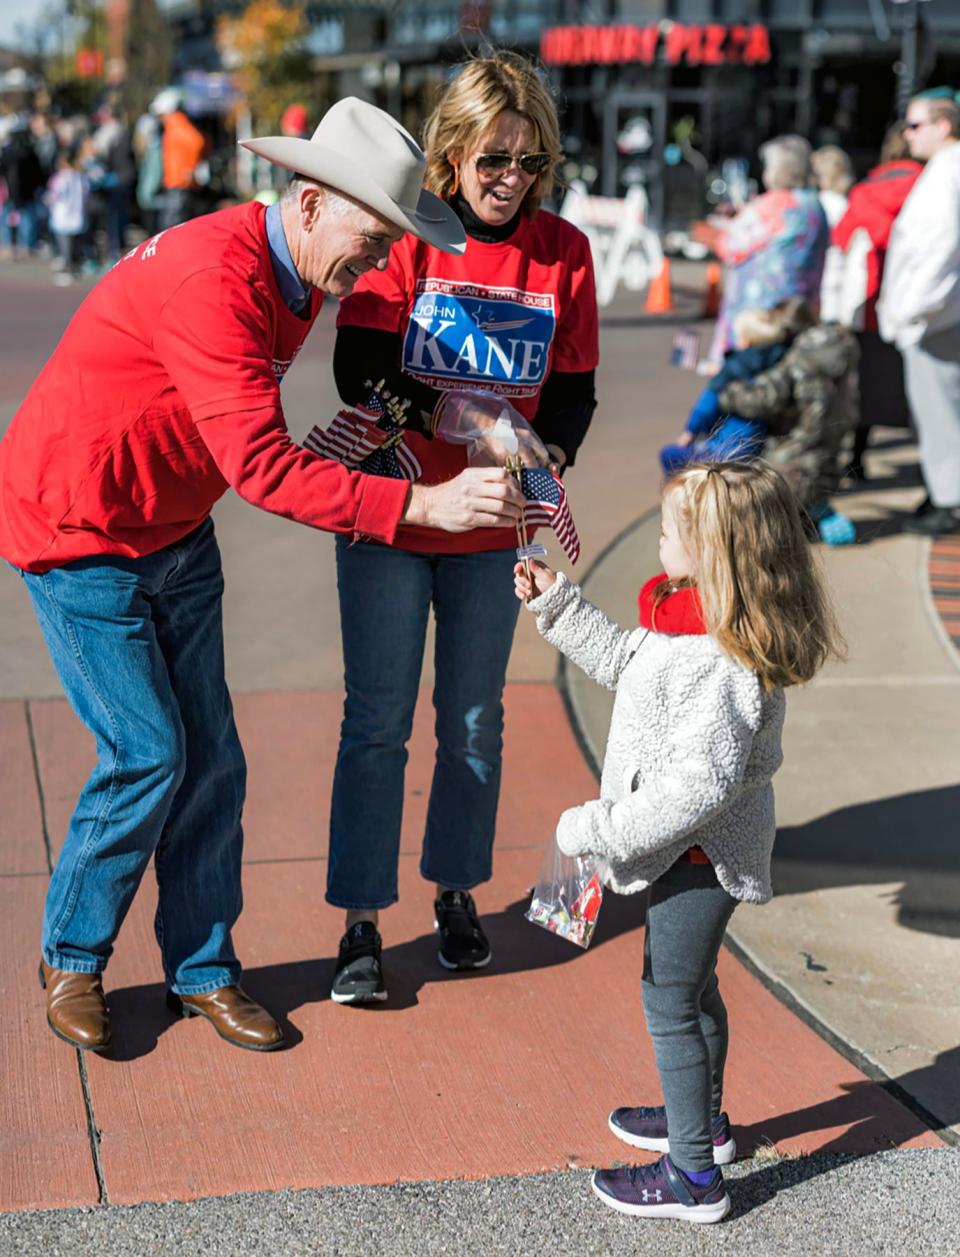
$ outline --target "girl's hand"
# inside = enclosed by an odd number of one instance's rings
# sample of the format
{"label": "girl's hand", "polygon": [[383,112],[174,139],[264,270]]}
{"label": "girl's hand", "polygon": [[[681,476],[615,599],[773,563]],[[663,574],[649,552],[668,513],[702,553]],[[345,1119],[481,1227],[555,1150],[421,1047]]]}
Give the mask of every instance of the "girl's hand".
{"label": "girl's hand", "polygon": [[684,431],[677,439],[675,443],[676,444],[681,447],[689,447],[694,441],[694,435],[688,431]]}
{"label": "girl's hand", "polygon": [[529,564],[532,580],[527,578],[523,563],[519,562],[514,566],[515,584],[515,593],[519,600],[526,601],[547,591],[556,582],[556,573],[544,563],[539,560],[529,560]]}

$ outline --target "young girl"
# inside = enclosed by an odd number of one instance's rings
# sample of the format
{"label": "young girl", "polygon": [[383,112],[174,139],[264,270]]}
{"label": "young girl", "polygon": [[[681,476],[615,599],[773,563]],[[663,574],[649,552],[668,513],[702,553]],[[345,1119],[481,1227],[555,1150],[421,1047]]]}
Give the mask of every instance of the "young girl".
{"label": "young girl", "polygon": [[540,562],[515,569],[516,593],[535,614],[540,633],[601,684],[617,691],[598,798],[562,813],[557,830],[557,843],[567,855],[594,854],[609,864],[608,884],[620,893],[648,891],[642,990],[646,1021],[653,1043],[665,1106],[615,1109],[608,1122],[613,1133],[636,1148],[670,1151],[653,1166],[596,1171],[592,1186],[605,1204],[628,1214],[715,1223],[731,1208],[718,1165],[732,1161],[736,1148],[721,1104],[728,1024],[714,969],[721,940],[737,901],[763,903],[771,897],[770,861],[775,832],[772,776],[780,765],[785,686],[808,681],[829,656],[841,656],[842,647],[792,493],[780,475],[764,463],[693,464],[666,481],[659,552],[664,571],[639,591],[640,628],[624,632],[584,598],[578,587]]}

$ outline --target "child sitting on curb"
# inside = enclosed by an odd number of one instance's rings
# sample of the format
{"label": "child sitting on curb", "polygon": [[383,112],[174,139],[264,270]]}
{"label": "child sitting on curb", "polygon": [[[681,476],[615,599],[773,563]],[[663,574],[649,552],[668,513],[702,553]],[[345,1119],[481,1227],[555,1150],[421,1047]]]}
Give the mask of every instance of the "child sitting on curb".
{"label": "child sitting on curb", "polygon": [[749,308],[741,311],[733,321],[737,347],[726,353],[722,366],[698,398],[690,412],[685,431],[676,442],[663,447],[659,453],[664,474],[669,475],[694,461],[747,459],[759,457],[762,453],[768,428],[762,418],[746,419],[726,412],[720,403],[720,393],[727,384],[735,380],[750,380],[778,363],[786,353],[786,341],[802,328],[787,323],[782,305],[770,310]]}
{"label": "child sitting on curb", "polygon": [[660,559],[665,572],[644,585],[639,597],[640,629],[623,631],[583,597],[580,589],[542,563],[515,566],[516,593],[536,615],[539,632],[601,684],[617,691],[598,798],[563,812],[557,828],[557,846],[570,856],[591,854],[608,862],[608,884],[619,893],[648,892],[642,985],[643,1002],[665,1105],[616,1108],[608,1120],[614,1134],[634,1147],[668,1151],[655,1165],[596,1171],[592,1188],[606,1205],[633,1216],[719,1222],[731,1208],[719,1165],[733,1160],[736,1150],[722,1102],[728,1020],[714,971],[723,934],[738,901],[761,903],[771,898],[770,862],[775,830],[772,777],[780,765],[785,686],[806,682],[842,647],[794,498],[782,477],[763,462],[695,464],[670,478],[663,491]]}

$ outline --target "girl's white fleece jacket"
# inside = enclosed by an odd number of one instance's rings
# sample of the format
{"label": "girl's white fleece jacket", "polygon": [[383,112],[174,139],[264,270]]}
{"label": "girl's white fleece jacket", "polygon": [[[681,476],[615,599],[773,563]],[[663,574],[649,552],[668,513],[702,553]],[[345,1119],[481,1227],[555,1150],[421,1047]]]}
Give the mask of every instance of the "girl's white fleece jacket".
{"label": "girl's white fleece jacket", "polygon": [[701,846],[723,886],[736,899],[760,903],[771,898],[770,863],[775,834],[772,777],[782,762],[781,737],[786,702],[781,688],[767,693],[754,673],[724,654],[710,635],[668,635],[642,629],[624,631],[595,606],[561,572],[552,588],[528,603],[542,635],[598,683],[617,692],[601,779],[600,798],[563,812],[558,825],[557,843],[568,856],[592,852],[610,863],[609,886],[620,892],[637,892],[656,880],[692,845]]}

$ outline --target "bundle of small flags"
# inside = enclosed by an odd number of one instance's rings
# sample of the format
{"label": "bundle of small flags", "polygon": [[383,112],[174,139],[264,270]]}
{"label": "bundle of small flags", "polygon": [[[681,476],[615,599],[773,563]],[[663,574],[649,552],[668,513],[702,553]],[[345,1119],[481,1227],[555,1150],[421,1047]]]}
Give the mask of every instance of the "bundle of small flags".
{"label": "bundle of small flags", "polygon": [[339,461],[351,469],[374,475],[414,481],[422,474],[422,468],[416,457],[403,443],[403,428],[408,404],[390,396],[381,380],[375,387],[367,383],[371,390],[366,402],[353,408],[339,411],[326,431],[315,425],[306,438],[303,446],[322,456]]}
{"label": "bundle of small flags", "polygon": [[520,477],[521,489],[527,501],[523,516],[528,527],[546,524],[553,529],[562,548],[572,564],[576,563],[580,554],[580,540],[570,511],[562,481],[547,468],[522,468]]}

